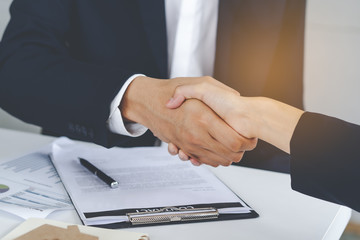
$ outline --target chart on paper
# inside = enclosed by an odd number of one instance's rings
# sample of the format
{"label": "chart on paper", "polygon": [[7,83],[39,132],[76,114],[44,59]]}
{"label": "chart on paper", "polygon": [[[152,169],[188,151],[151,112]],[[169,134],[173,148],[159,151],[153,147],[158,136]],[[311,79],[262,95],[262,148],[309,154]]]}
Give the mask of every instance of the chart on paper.
{"label": "chart on paper", "polygon": [[0,176],[5,177],[11,175],[11,179],[22,179],[23,183],[27,182],[32,185],[36,185],[48,188],[52,188],[56,185],[62,185],[61,181],[54,167],[48,154],[44,152],[35,152],[19,158],[2,163],[0,166],[1,171],[5,173]]}
{"label": "chart on paper", "polygon": [[49,148],[29,154],[0,164],[0,209],[24,218],[31,217],[45,217],[50,213],[56,210],[73,208],[72,204],[53,165],[49,156]]}
{"label": "chart on paper", "polygon": [[0,184],[0,194],[3,193],[7,192],[9,189],[9,187],[3,184]]}

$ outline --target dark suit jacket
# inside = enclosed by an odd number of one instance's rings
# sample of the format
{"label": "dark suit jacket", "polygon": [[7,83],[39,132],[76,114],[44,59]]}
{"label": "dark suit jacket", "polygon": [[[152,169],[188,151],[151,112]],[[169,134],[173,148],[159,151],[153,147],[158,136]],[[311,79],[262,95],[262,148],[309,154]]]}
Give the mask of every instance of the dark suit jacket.
{"label": "dark suit jacket", "polygon": [[[138,138],[132,138],[113,134],[107,129],[106,122],[109,116],[110,103],[123,84],[132,74],[141,73],[157,78],[168,78],[166,26],[164,0],[14,0],[11,9],[11,20],[6,30],[0,46],[0,106],[9,113],[27,122],[38,125],[47,130],[76,139],[94,142],[109,147],[115,145],[125,146],[152,145],[155,139],[150,132]],[[268,96],[302,108],[302,74],[305,1],[293,0],[220,0],[219,10],[215,75],[217,79],[235,79],[241,82],[241,94],[249,96]],[[269,157],[269,152],[260,151],[254,158]]]}
{"label": "dark suit jacket", "polygon": [[291,156],[291,172],[292,188],[300,192],[322,199],[347,206],[355,210],[360,212],[360,193],[359,189],[360,179],[360,153],[359,149],[360,141],[360,126],[337,119],[319,114],[311,113],[305,113],[300,119],[292,137],[290,146]]}

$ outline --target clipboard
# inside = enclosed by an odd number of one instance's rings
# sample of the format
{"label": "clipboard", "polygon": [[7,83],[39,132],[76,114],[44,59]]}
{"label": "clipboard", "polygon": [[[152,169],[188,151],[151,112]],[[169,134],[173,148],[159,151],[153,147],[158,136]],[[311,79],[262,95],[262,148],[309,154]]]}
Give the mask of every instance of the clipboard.
{"label": "clipboard", "polygon": [[111,229],[151,226],[175,224],[179,224],[199,222],[219,221],[230,220],[236,220],[260,217],[258,213],[247,205],[249,208],[249,212],[237,213],[225,213],[218,209],[231,209],[239,207],[240,203],[219,203],[217,204],[206,204],[190,206],[189,205],[181,206],[146,209],[149,211],[139,211],[139,209],[131,209],[108,212],[84,213],[89,217],[94,217],[103,216],[107,214],[114,215],[127,213],[128,221],[126,222],[118,222],[109,224],[93,225],[89,226],[93,226]]}
{"label": "clipboard", "polygon": [[[172,224],[254,218],[260,216],[209,170],[206,166],[196,167],[189,163],[185,163],[168,154],[166,150],[158,147],[120,148],[105,149],[98,146],[91,146],[73,142],[65,138],[59,138],[53,145],[51,158],[82,222],[86,225],[107,228],[124,228],[140,226],[149,226],[167,224]],[[79,156],[89,160],[102,169],[119,183],[119,187],[115,189],[111,188],[97,177],[82,167],[78,160]]]}

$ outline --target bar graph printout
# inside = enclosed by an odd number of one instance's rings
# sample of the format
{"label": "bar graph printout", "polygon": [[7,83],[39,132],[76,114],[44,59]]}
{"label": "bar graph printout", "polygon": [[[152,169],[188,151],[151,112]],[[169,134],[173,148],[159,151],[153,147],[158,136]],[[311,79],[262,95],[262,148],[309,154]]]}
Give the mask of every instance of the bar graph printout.
{"label": "bar graph printout", "polygon": [[49,156],[50,146],[43,149],[15,159],[0,163],[0,210],[2,210],[16,215],[26,219],[30,217],[45,217],[52,212],[56,210],[73,208],[70,200],[54,167]]}

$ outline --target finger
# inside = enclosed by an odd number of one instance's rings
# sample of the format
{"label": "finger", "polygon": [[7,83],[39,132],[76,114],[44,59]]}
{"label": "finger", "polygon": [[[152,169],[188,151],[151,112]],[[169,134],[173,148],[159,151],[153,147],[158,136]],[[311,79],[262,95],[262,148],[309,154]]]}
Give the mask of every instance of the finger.
{"label": "finger", "polygon": [[178,155],[181,160],[185,161],[189,160],[189,156],[182,150],[180,148]]}
{"label": "finger", "polygon": [[[217,130],[224,132],[222,129],[229,131],[228,138],[231,133],[236,138],[241,139],[241,136],[232,129],[212,111],[202,103],[196,100],[192,100],[184,104],[188,112],[194,113],[196,117],[189,122],[190,126],[184,134],[185,142],[183,143],[177,144],[184,152],[184,149],[189,157],[197,159],[200,163],[204,163],[212,166],[216,166],[220,165],[227,166],[235,161],[239,161],[242,157],[243,153],[239,151],[233,151],[217,140],[210,134],[209,129],[215,128],[213,129],[220,128]],[[215,125],[211,124],[216,121]],[[184,160],[184,157],[180,158]]]}
{"label": "finger", "polygon": [[223,156],[220,156],[211,151],[206,150],[205,154],[200,156],[199,157],[197,160],[199,163],[208,165],[213,167],[224,166],[229,166],[232,162],[232,161],[222,157]]}
{"label": "finger", "polygon": [[[174,155],[178,154],[179,154],[179,158],[184,161],[189,160],[190,160],[192,164],[196,166],[200,166],[202,164],[194,158],[189,156],[185,152],[180,149],[177,148],[174,144],[170,143],[169,142],[168,148],[170,154]],[[176,150],[176,154],[175,154],[175,150]]]}
{"label": "finger", "polygon": [[200,78],[197,78],[197,81],[194,80],[192,83],[184,85],[176,86],[175,92],[173,96],[166,105],[169,108],[176,108],[180,106],[186,99],[195,98],[204,101],[204,96],[210,96],[216,94],[220,90],[225,90],[225,91],[236,95],[240,95],[238,91],[210,77],[204,77]]}
{"label": "finger", "polygon": [[209,88],[216,86],[214,90],[214,92],[216,91],[216,87],[219,88],[226,88],[224,87],[230,88],[225,85],[211,78],[203,77],[199,78],[195,78],[193,82],[182,85],[177,86],[174,93],[172,98],[170,99],[166,105],[167,107],[172,109],[175,108],[179,107],[186,99],[195,98],[199,100],[202,100],[205,93],[207,89],[211,89]]}
{"label": "finger", "polygon": [[244,153],[243,151],[239,152],[233,152],[231,151],[214,139],[207,133],[201,139],[203,141],[196,143],[191,143],[187,142],[188,144],[183,145],[179,151],[179,158],[182,160],[190,160],[194,165],[198,165],[194,160],[196,160],[199,164],[203,163],[211,166],[216,167],[220,165],[225,166],[229,166],[233,162],[239,162],[242,158]]}
{"label": "finger", "polygon": [[195,166],[199,166],[202,164],[200,162],[193,158],[190,158],[190,162]]}
{"label": "finger", "polygon": [[238,133],[228,125],[221,119],[217,117],[212,120],[213,121],[209,121],[210,126],[208,131],[211,136],[222,145],[233,152],[247,151],[252,150],[254,149],[257,143],[257,139],[251,138],[246,138]]}
{"label": "finger", "polygon": [[220,116],[224,118],[229,111],[233,108],[233,102],[236,98],[233,97],[236,95],[240,95],[237,91],[213,79],[208,81],[204,81],[199,83],[183,85],[177,87],[173,96],[168,102],[166,106],[171,109],[178,108],[187,99],[195,98],[201,101],[207,105],[215,112]]}
{"label": "finger", "polygon": [[[209,89],[215,86],[212,86],[212,84],[205,82],[201,82],[199,83],[194,83],[183,85],[177,86],[174,93],[172,98],[170,99],[166,105],[169,108],[175,108],[179,107],[186,99],[196,98],[194,99],[202,100],[204,95],[206,91],[206,89]],[[218,87],[222,88],[224,87],[219,85]],[[214,92],[217,91],[215,87]]]}
{"label": "finger", "polygon": [[239,162],[242,158],[244,154],[244,151],[233,152],[228,148],[220,143],[216,140],[212,138],[210,138],[212,139],[207,141],[207,147],[204,149],[207,151],[206,156],[211,156],[211,154],[214,154],[215,156],[208,160],[213,162],[215,161],[219,163],[219,165],[225,166],[229,166],[231,163],[235,162]]}
{"label": "finger", "polygon": [[179,150],[177,146],[172,143],[169,143],[168,146],[168,152],[172,155],[177,155]]}
{"label": "finger", "polygon": [[[180,149],[179,151],[179,155],[181,155],[183,159],[182,159],[183,161],[187,160],[191,160],[189,161],[195,166],[200,166],[201,164],[199,160],[197,160],[195,156],[191,156],[183,151],[183,150]],[[184,158],[186,158],[187,155],[187,159]]]}
{"label": "finger", "polygon": [[182,95],[178,95],[173,97],[167,102],[166,107],[167,107],[171,109],[173,109],[177,108],[186,100],[184,96]]}
{"label": "finger", "polygon": [[[199,146],[195,147],[196,146],[190,146],[187,155],[190,156],[190,160],[193,159],[202,164],[206,164],[211,166],[216,167],[220,165],[225,166],[229,166],[232,162],[237,161],[239,161],[242,157],[243,153],[234,153],[227,151],[225,155],[223,155],[216,153],[212,150],[209,150],[205,148]],[[234,155],[238,155],[232,159],[227,155],[231,155],[230,154]],[[204,139],[207,141],[211,141],[215,142],[210,136],[209,138],[211,139]],[[213,145],[213,143],[211,143],[207,142],[207,145]],[[192,154],[192,152],[196,152],[196,155]]]}

